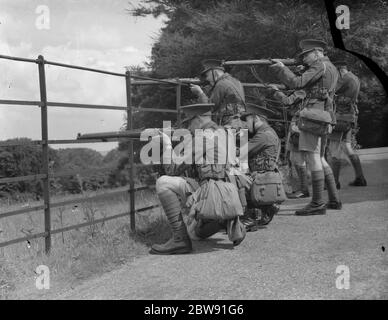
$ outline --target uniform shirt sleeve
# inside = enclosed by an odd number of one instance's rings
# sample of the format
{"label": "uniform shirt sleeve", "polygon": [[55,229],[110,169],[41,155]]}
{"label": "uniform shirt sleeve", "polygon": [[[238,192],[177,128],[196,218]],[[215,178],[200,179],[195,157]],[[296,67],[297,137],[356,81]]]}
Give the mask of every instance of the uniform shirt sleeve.
{"label": "uniform shirt sleeve", "polygon": [[293,104],[304,99],[306,97],[306,93],[302,90],[297,90],[290,95],[288,96],[284,94],[284,93],[280,91],[276,91],[274,95],[274,98],[279,101],[283,104],[288,106]]}
{"label": "uniform shirt sleeve", "polygon": [[215,104],[216,108],[218,109],[220,105],[223,101],[225,97],[226,92],[225,88],[221,82],[219,82],[215,87],[210,97],[210,102]]}
{"label": "uniform shirt sleeve", "polygon": [[279,141],[277,137],[269,131],[265,131],[267,132],[258,132],[248,143],[248,154],[249,156],[253,156],[266,150],[266,152],[270,154],[275,157],[276,157],[278,148],[279,148]]}
{"label": "uniform shirt sleeve", "polygon": [[272,67],[276,75],[280,80],[282,82],[290,88],[293,89],[299,89],[304,88],[311,83],[321,78],[324,72],[324,65],[322,61],[318,61],[312,65],[300,76],[295,75],[287,66],[276,66]]}
{"label": "uniform shirt sleeve", "polygon": [[248,142],[248,153],[249,155],[256,154],[266,147],[267,143],[266,142],[266,136],[264,132],[259,132],[255,134],[253,138],[251,138]]}
{"label": "uniform shirt sleeve", "polygon": [[338,91],[339,94],[343,94],[346,97],[351,99],[351,101],[356,101],[359,93],[360,87],[360,83],[358,79],[355,75],[348,73],[343,78],[344,85],[342,90]]}

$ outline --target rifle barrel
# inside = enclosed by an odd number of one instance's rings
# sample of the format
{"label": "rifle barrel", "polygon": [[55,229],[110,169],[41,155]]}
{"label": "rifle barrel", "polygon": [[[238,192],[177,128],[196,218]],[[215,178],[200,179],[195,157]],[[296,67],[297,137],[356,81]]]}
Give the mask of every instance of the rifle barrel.
{"label": "rifle barrel", "polygon": [[[169,79],[159,79],[165,82],[163,83],[178,85],[178,84],[186,86],[188,86],[191,84],[200,84],[201,82],[201,80],[194,78],[173,78]],[[140,80],[132,81],[131,85],[145,85],[160,84],[160,82],[153,80],[145,79],[147,80]]]}
{"label": "rifle barrel", "polygon": [[[147,129],[141,129],[125,130],[121,131],[107,132],[94,133],[82,134],[78,133],[77,138],[77,140],[100,139],[103,140],[114,138],[123,138],[140,139],[141,133]],[[148,128],[151,129],[158,130],[168,133],[166,132],[171,132],[171,133],[176,129],[172,128],[173,129],[167,128]]]}
{"label": "rifle barrel", "polygon": [[[260,59],[256,60],[240,60],[230,61],[226,61],[222,64],[227,65],[270,65],[274,63],[272,60],[268,59]],[[277,59],[277,60],[282,62],[286,65],[294,65],[297,63],[295,59],[290,59],[286,58],[288,59]]]}
{"label": "rifle barrel", "polygon": [[106,132],[82,134],[78,133],[77,138],[77,140],[100,139],[103,140],[105,139],[114,138],[140,138],[140,135],[142,130],[126,130],[124,131]]}

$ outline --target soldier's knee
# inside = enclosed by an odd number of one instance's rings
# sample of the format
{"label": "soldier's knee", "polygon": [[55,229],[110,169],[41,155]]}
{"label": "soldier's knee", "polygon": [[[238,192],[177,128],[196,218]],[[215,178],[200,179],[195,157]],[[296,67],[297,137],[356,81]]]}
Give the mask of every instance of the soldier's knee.
{"label": "soldier's knee", "polygon": [[306,155],[306,159],[308,164],[311,171],[317,171],[322,170],[322,164],[321,157],[319,153],[308,152]]}
{"label": "soldier's knee", "polygon": [[156,192],[159,193],[169,189],[168,187],[169,185],[169,176],[165,175],[164,175],[157,179],[155,184]]}
{"label": "soldier's knee", "polygon": [[330,167],[325,158],[323,157],[321,157],[322,166],[325,168]]}

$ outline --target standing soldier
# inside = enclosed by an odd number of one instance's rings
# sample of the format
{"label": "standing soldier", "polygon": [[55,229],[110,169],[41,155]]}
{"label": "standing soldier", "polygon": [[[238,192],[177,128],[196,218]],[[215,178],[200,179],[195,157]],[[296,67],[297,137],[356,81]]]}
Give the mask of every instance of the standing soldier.
{"label": "standing soldier", "polygon": [[202,62],[203,67],[200,76],[210,83],[211,87],[208,98],[199,85],[191,85],[191,90],[199,99],[199,103],[214,103],[215,107],[213,111],[213,116],[214,120],[218,125],[223,126],[227,125],[233,128],[238,129],[242,127],[242,124],[239,117],[245,110],[245,96],[243,87],[240,81],[225,72],[225,68],[221,66],[221,61],[212,59],[209,59]]}
{"label": "standing soldier", "polygon": [[[304,104],[306,110],[321,113],[321,111],[329,111],[333,123],[335,120],[333,109],[333,98],[338,79],[338,73],[335,67],[323,53],[326,43],[320,40],[307,39],[300,42],[301,51],[300,55],[307,70],[300,76],[295,75],[292,71],[281,62],[276,60],[275,64],[271,65],[272,69],[280,80],[291,89],[303,89],[306,93],[306,100]],[[301,130],[299,138],[299,150],[304,152],[312,175],[312,200],[307,206],[295,212],[296,215],[317,215],[326,213],[326,208],[340,210],[342,206],[336,187],[332,170],[324,158],[324,153],[326,141],[326,137],[317,135],[310,132]],[[330,201],[326,204],[323,199],[323,193],[325,180]]]}
{"label": "standing soldier", "polygon": [[[280,151],[280,141],[275,131],[270,126],[267,121],[267,116],[274,112],[272,111],[260,106],[252,104],[247,104],[247,111],[241,115],[241,120],[246,121],[248,128],[249,135],[253,137],[248,140],[248,157],[249,167],[252,177],[258,172],[264,173],[263,172],[275,171],[277,168],[277,162]],[[252,199],[248,200],[248,208],[255,212],[252,217],[257,225],[267,225],[271,221],[273,217],[279,210],[279,206],[275,203],[267,205],[263,205],[255,208],[257,206],[252,204]],[[246,227],[254,230],[248,220],[246,223]],[[256,208],[261,210],[261,219],[258,217]]]}
{"label": "standing soldier", "polygon": [[336,114],[338,118],[348,118],[349,122],[344,122],[350,125],[344,127],[343,130],[339,131],[335,128],[330,140],[329,149],[332,156],[332,166],[337,188],[340,189],[340,184],[339,180],[341,165],[339,154],[341,148],[349,158],[353,167],[355,174],[355,180],[348,185],[353,186],[364,186],[368,185],[364,176],[359,157],[354,151],[351,144],[352,133],[352,129],[357,126],[358,108],[357,109],[358,96],[360,89],[360,83],[359,78],[347,69],[346,61],[338,61],[333,63],[337,66],[340,75],[336,90],[337,99],[335,100],[336,104]]}
{"label": "standing soldier", "polygon": [[[192,244],[191,239],[204,239],[214,234],[222,229],[226,229],[229,237],[235,246],[241,243],[245,237],[245,230],[238,217],[244,213],[239,198],[238,192],[234,185],[226,181],[226,163],[218,163],[218,156],[225,154],[226,141],[219,138],[215,141],[214,132],[219,128],[211,119],[211,109],[212,105],[208,104],[186,106],[181,108],[187,117],[181,122],[186,125],[195,138],[187,140],[193,153],[188,156],[194,156],[193,163],[188,165],[187,161],[180,164],[174,163],[166,166],[166,174],[156,180],[156,191],[171,228],[173,236],[169,241],[163,244],[156,244],[152,245],[150,253],[155,254],[167,254],[188,253],[192,251]],[[199,207],[203,208],[214,202],[213,194],[204,192],[201,190],[210,190],[208,185],[216,180],[218,189],[230,191],[225,195],[226,201],[222,201],[218,198],[217,206],[211,213],[227,212],[232,218],[224,220],[198,218],[195,209]],[[183,208],[191,208],[191,217],[188,229],[183,219],[182,212]],[[171,150],[171,141],[167,135],[163,135],[163,143]],[[198,129],[202,129],[204,134],[198,137],[193,134]],[[190,178],[184,176],[184,172],[192,173]],[[201,143],[200,150],[194,150]],[[184,150],[189,146],[185,145]],[[224,205],[229,205],[226,209]]]}

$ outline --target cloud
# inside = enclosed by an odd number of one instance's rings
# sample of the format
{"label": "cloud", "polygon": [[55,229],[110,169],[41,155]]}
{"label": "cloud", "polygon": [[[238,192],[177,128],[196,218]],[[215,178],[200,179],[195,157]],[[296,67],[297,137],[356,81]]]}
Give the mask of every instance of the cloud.
{"label": "cloud", "polygon": [[[47,60],[124,73],[127,65],[143,65],[150,52],[151,42],[150,33],[155,33],[160,27],[163,21],[154,19],[139,19],[137,23],[124,11],[128,4],[120,0],[110,1],[108,6],[105,1],[75,1],[20,1],[2,0],[4,10],[0,14],[0,54],[31,58],[37,58],[41,53]],[[124,78],[46,65],[47,94],[49,101],[115,105],[125,106],[126,98]],[[78,132],[118,131],[123,122],[124,112],[112,110],[88,110],[72,108],[55,108],[49,107],[49,139],[73,139]],[[39,100],[38,65],[0,59],[0,99]],[[39,140],[41,135],[40,124],[40,109],[36,107],[4,106],[0,105],[0,140],[24,136]],[[50,30],[38,30],[35,26],[36,15],[35,8],[41,4],[47,4],[50,9]],[[101,144],[92,146],[106,150],[108,146]],[[79,145],[67,145],[68,148]]]}

